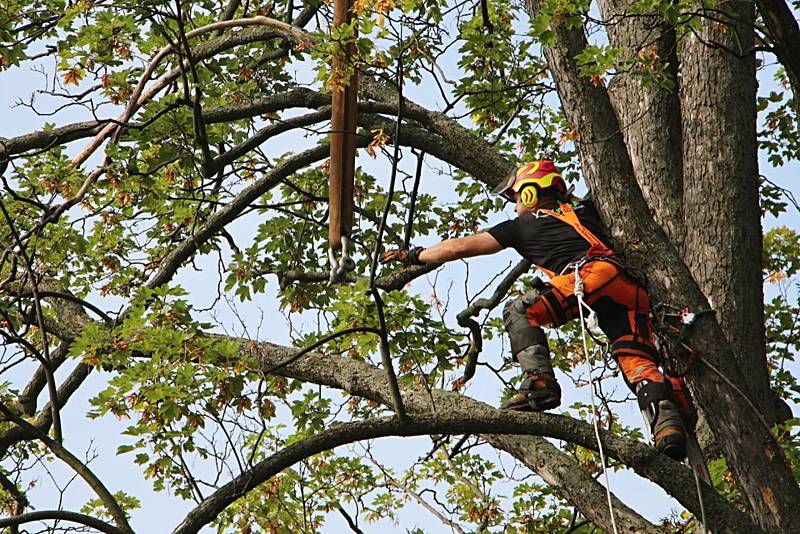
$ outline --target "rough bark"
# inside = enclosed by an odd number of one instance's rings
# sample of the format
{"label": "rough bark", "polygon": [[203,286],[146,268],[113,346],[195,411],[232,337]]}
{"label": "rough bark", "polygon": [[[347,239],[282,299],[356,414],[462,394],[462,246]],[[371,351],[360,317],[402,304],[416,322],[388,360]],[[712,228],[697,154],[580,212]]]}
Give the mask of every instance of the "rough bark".
{"label": "rough bark", "polygon": [[[556,43],[544,49],[568,121],[579,133],[578,147],[585,176],[598,202],[601,215],[609,226],[616,245],[627,254],[629,261],[648,275],[651,295],[658,301],[681,303],[695,310],[708,309],[708,302],[674,247],[649,213],[637,182],[618,124],[605,89],[593,85],[579,74],[574,57],[585,48],[586,40],[582,30],[559,25],[554,28]],[[738,367],[730,365],[734,356],[715,317],[705,316],[697,320],[688,341],[702,354],[703,360],[687,378],[698,402],[722,448],[742,493],[752,509],[754,518],[764,529],[775,532],[794,532],[800,530],[800,512],[795,505],[800,499],[800,491],[783,455],[759,412],[744,401],[741,395],[747,381]],[[530,16],[536,16],[539,6],[538,2],[528,0]],[[706,362],[725,375],[717,374]],[[624,226],[611,223],[615,221],[624,221]]]}
{"label": "rough bark", "polygon": [[[657,223],[664,229],[671,240],[678,248],[682,248],[684,232],[682,197],[683,177],[680,161],[681,147],[680,106],[677,89],[668,89],[653,83],[644,82],[641,74],[634,70],[617,74],[609,85],[609,93],[639,185]],[[633,2],[629,0],[600,0],[599,5],[608,33],[610,43],[615,47],[623,49],[626,57],[654,54],[662,61],[667,63],[669,75],[677,82],[677,61],[675,45],[675,31],[655,16],[632,15],[628,12]]]}
{"label": "rough bark", "polygon": [[736,358],[735,363],[747,378],[748,390],[757,406],[763,407],[767,421],[774,421],[768,374],[765,364],[765,339],[761,266],[762,234],[760,220],[756,134],[756,91],[753,18],[753,4],[746,2],[727,2],[718,6],[743,23],[726,25],[704,18],[700,31],[686,35],[681,48],[681,103],[683,122],[683,154],[685,223],[687,228],[684,258],[694,277],[716,311]]}
{"label": "rough bark", "polygon": [[[537,422],[528,423],[524,414],[494,411],[494,417],[473,413],[455,413],[449,412],[408,416],[402,420],[396,416],[339,424],[293,444],[260,462],[217,490],[192,510],[172,534],[193,534],[197,532],[237,499],[275,475],[305,458],[347,443],[389,436],[412,436],[438,434],[466,434],[478,432],[490,432],[497,428],[516,433],[537,432]],[[656,534],[660,530],[616,500],[617,532]],[[595,508],[588,508],[589,516],[609,515],[603,491],[586,491],[585,485],[593,481],[589,475],[576,467],[572,460],[568,460],[566,472],[573,475],[572,482],[593,498]],[[560,478],[559,470],[565,466],[555,465],[550,468],[556,479]],[[607,530],[612,526],[609,520],[598,523]],[[585,497],[581,501],[588,506],[590,499]],[[582,493],[573,489],[571,495]]]}

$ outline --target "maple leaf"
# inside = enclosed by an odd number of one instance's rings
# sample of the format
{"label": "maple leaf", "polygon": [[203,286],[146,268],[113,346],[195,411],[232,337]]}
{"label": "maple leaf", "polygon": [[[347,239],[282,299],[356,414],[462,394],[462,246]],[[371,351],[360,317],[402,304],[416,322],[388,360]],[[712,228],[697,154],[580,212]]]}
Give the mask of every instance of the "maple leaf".
{"label": "maple leaf", "polygon": [[595,74],[590,77],[590,80],[592,84],[596,87],[603,87],[605,86],[605,82],[603,78],[599,75]]}
{"label": "maple leaf", "polygon": [[382,128],[374,130],[370,132],[374,134],[372,141],[367,145],[367,150],[370,156],[374,159],[377,157],[376,148],[380,148],[388,141],[389,137],[387,134],[385,134]]}
{"label": "maple leaf", "polygon": [[78,67],[73,67],[64,74],[63,79],[64,85],[79,85],[80,81],[83,79],[84,75],[83,71]]}
{"label": "maple leaf", "polygon": [[563,130],[561,134],[559,139],[559,143],[562,147],[564,145],[569,141],[574,141],[578,139],[579,135],[577,129],[573,128],[571,129],[567,129]]}
{"label": "maple leaf", "polygon": [[782,271],[774,271],[769,274],[768,279],[771,284],[775,284],[782,280],[786,279],[787,277],[786,273]]}

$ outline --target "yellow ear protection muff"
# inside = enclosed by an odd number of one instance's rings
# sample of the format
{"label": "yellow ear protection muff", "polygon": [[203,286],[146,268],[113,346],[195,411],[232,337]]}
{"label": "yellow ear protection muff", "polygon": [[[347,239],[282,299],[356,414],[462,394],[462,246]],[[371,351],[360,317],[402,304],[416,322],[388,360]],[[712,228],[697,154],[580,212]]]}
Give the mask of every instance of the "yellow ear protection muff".
{"label": "yellow ear protection muff", "polygon": [[530,184],[522,187],[519,193],[519,197],[520,201],[525,207],[530,209],[534,208],[537,204],[538,200],[538,190],[536,186],[532,184]]}

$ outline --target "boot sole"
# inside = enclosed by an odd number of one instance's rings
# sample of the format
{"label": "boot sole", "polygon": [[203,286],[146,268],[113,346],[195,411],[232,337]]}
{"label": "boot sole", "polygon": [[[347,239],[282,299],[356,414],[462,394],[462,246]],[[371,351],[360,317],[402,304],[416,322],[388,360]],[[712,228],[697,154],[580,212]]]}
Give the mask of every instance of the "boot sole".
{"label": "boot sole", "polygon": [[549,397],[539,400],[530,400],[524,403],[514,404],[509,404],[508,401],[501,406],[501,409],[508,410],[528,412],[540,412],[552,409],[558,407],[561,403],[560,397]]}
{"label": "boot sole", "polygon": [[657,447],[659,451],[671,458],[679,462],[685,460],[687,452],[686,438],[682,435],[674,434],[665,437]]}

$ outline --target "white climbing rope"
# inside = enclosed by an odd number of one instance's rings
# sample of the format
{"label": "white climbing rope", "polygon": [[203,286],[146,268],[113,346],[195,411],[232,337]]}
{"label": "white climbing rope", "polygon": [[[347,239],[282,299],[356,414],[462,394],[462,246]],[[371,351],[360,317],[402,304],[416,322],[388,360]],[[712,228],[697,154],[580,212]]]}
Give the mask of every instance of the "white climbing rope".
{"label": "white climbing rope", "polygon": [[[592,421],[604,475],[607,500],[611,521],[612,527],[614,534],[619,534],[616,523],[610,488],[610,482],[603,447],[600,436],[596,404],[593,391],[594,387],[594,382],[592,374],[592,366],[593,362],[589,351],[586,338],[587,322],[590,328],[597,326],[597,317],[595,311],[588,306],[583,299],[584,295],[584,289],[583,282],[580,276],[579,270],[581,266],[580,263],[575,266],[575,281],[574,294],[577,298],[581,326],[581,330],[584,353],[587,362],[589,375],[589,381],[590,399],[592,411]],[[589,311],[588,317],[584,317],[584,308]]]}

